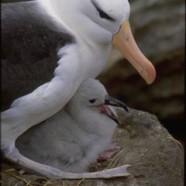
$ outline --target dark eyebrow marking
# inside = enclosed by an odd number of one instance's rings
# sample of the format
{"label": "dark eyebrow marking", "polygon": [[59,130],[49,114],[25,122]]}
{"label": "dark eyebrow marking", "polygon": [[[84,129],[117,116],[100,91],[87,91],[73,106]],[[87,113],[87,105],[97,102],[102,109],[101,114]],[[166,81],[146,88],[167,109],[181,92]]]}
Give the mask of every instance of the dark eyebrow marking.
{"label": "dark eyebrow marking", "polygon": [[97,3],[92,0],[91,1],[92,3],[96,9],[99,13],[100,17],[111,21],[116,21],[114,19],[107,14],[102,10],[101,9],[97,4]]}

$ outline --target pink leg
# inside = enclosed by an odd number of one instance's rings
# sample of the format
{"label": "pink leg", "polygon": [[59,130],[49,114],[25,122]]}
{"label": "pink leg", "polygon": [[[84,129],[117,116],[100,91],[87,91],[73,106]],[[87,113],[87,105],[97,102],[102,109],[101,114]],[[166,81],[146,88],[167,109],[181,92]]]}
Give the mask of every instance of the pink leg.
{"label": "pink leg", "polygon": [[121,148],[115,143],[113,141],[109,146],[104,152],[100,154],[97,160],[99,161],[97,162],[105,161],[109,159],[113,156],[120,151]]}

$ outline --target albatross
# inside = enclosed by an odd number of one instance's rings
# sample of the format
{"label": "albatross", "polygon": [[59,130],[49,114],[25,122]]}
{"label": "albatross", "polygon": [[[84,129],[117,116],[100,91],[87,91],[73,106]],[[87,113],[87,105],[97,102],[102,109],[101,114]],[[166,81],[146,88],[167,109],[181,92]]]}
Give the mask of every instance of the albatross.
{"label": "albatross", "polygon": [[92,79],[86,79],[80,86],[75,94],[65,107],[56,114],[40,124],[37,125],[28,130],[16,140],[16,145],[17,147],[23,155],[37,162],[52,166],[67,172],[88,172],[89,164],[96,162],[99,155],[103,153],[109,146],[116,128],[119,123],[116,112],[112,106],[120,107],[128,111],[126,105],[122,102],[109,96],[105,88],[98,80]]}
{"label": "albatross", "polygon": [[[72,177],[67,174],[59,170],[49,166],[37,163],[21,155],[15,146],[15,142],[18,137],[33,126],[51,117],[66,105],[75,93],[82,82],[88,78],[94,78],[99,75],[107,64],[112,45],[118,48],[149,85],[153,82],[156,75],[155,70],[152,64],[142,53],[137,46],[131,31],[129,20],[130,6],[127,0],[64,0],[38,0],[28,2],[2,5],[2,38],[5,39],[2,46],[3,52],[3,79],[8,81],[2,83],[2,90],[5,85],[7,91],[13,87],[13,98],[7,94],[8,99],[7,103],[14,101],[1,113],[2,151],[5,158],[12,162],[18,162],[22,165],[30,169],[37,168],[46,175],[57,177]],[[23,88],[17,88],[20,82],[23,83],[28,77],[30,85]],[[52,75],[48,72],[50,61],[55,63]],[[32,81],[27,74],[38,74],[37,78]],[[47,58],[44,69],[40,68],[43,60]],[[52,42],[45,42],[49,36],[53,38]],[[18,66],[25,67],[21,70],[16,71]],[[40,61],[36,61],[35,55],[39,56]],[[45,51],[47,44],[51,50]],[[62,37],[65,35],[69,37],[67,40]],[[21,78],[17,74],[24,74]],[[17,71],[16,75],[13,73]]]}

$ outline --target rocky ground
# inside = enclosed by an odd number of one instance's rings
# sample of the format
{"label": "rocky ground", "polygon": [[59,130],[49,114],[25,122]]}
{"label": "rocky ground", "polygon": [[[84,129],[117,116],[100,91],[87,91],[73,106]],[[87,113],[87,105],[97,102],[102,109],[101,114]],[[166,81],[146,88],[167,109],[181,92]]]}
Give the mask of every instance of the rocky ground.
{"label": "rocky ground", "polygon": [[30,186],[61,186],[82,185],[93,186],[97,185],[104,186],[108,185],[127,186],[183,186],[183,168],[184,164],[183,155],[183,147],[180,142],[173,138],[158,120],[156,116],[139,110],[130,109],[129,113],[119,110],[119,114],[122,125],[117,129],[114,140],[121,148],[120,152],[106,162],[99,163],[92,165],[92,170],[97,171],[103,169],[116,167],[120,165],[128,164],[132,165],[128,169],[131,175],[127,177],[114,178],[108,179],[96,179],[74,180],[55,180],[33,175],[16,170],[6,164],[3,164],[2,175],[2,186],[21,186],[25,185]]}

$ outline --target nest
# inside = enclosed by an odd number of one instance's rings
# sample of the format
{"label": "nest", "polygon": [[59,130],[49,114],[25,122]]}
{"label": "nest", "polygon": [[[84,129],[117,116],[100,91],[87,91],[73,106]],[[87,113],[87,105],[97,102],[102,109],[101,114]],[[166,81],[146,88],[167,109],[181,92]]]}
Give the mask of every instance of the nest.
{"label": "nest", "polygon": [[131,176],[106,179],[88,179],[70,180],[60,179],[56,180],[34,175],[30,175],[22,170],[17,170],[11,166],[3,163],[2,170],[2,178],[1,182],[2,186],[42,186],[88,186],[93,186],[97,185],[102,186],[115,185],[119,186],[122,185],[129,186],[133,185],[142,186],[150,185],[155,186],[159,185],[170,186],[183,186],[183,172],[184,158],[183,147],[180,142],[173,138],[161,124],[155,116],[151,114],[131,109],[129,114],[123,113],[125,112],[120,113],[120,118],[122,122],[121,128],[118,128],[114,137],[114,140],[118,146],[120,146],[120,151],[111,158],[106,161],[96,163],[91,165],[90,170],[91,172],[114,168],[119,166],[128,164],[132,166],[127,169],[131,174]]}

